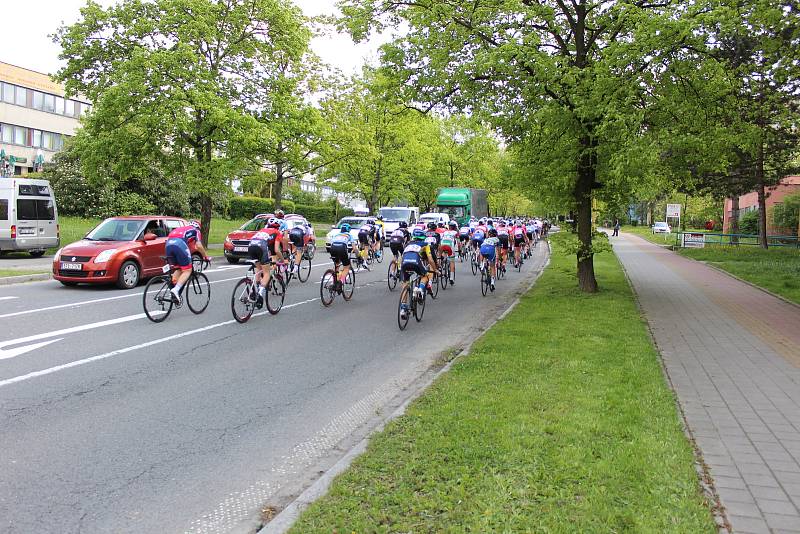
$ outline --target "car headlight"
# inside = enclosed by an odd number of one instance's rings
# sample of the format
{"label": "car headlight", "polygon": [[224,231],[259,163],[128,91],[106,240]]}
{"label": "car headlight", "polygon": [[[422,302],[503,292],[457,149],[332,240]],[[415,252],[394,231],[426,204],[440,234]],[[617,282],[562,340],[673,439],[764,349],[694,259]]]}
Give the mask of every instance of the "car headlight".
{"label": "car headlight", "polygon": [[109,249],[103,251],[95,258],[94,263],[105,263],[116,253],[116,249]]}
{"label": "car headlight", "polygon": [[225,242],[225,243],[230,244],[232,244],[232,240],[228,237],[226,235]]}
{"label": "car headlight", "polygon": [[58,250],[54,256],[54,260],[58,261],[60,258],[61,253],[63,249],[63,247],[59,249]]}

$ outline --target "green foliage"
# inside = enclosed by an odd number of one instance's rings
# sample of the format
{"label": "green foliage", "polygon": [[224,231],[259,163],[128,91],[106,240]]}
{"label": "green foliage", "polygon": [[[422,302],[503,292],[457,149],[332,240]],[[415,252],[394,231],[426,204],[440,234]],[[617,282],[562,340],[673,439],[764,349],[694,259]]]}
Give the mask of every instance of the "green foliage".
{"label": "green foliage", "polygon": [[745,213],[739,220],[739,233],[742,234],[759,235],[759,212],[755,210]]}
{"label": "green foliage", "polygon": [[781,233],[788,235],[797,235],[798,229],[798,224],[800,224],[800,192],[784,197],[783,202],[774,206],[771,213],[772,221],[773,226],[781,230]]}
{"label": "green foliage", "polygon": [[321,198],[318,193],[303,191],[298,185],[294,185],[288,188],[284,193],[284,198],[292,201],[296,204],[314,205],[321,202]]}

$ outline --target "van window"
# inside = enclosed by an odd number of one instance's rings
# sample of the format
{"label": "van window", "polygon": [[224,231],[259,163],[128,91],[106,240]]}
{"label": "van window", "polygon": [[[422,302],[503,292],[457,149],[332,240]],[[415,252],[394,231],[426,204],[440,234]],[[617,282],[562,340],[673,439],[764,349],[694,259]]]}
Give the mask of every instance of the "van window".
{"label": "van window", "polygon": [[39,200],[17,199],[17,219],[26,221],[35,220],[54,220],[55,216],[54,203],[50,200]]}
{"label": "van window", "polygon": [[184,225],[183,221],[177,220],[168,219],[164,221],[166,226],[167,231],[170,232],[175,229],[182,227]]}
{"label": "van window", "polygon": [[0,199],[0,220],[8,220],[8,199]]}

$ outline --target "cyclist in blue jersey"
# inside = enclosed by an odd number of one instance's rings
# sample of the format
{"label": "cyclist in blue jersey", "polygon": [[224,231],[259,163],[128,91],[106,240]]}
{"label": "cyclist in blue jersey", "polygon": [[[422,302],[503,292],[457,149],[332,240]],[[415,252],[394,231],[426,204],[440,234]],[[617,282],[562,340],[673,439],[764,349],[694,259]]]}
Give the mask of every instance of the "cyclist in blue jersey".
{"label": "cyclist in blue jersey", "polygon": [[188,225],[173,229],[168,235],[165,250],[168,263],[179,267],[179,270],[175,271],[172,276],[173,288],[171,289],[174,303],[181,305],[181,291],[191,275],[193,268],[190,244],[195,243],[197,251],[201,253],[204,259],[208,262],[208,254],[202,243],[202,238],[200,230],[200,223],[193,219]]}

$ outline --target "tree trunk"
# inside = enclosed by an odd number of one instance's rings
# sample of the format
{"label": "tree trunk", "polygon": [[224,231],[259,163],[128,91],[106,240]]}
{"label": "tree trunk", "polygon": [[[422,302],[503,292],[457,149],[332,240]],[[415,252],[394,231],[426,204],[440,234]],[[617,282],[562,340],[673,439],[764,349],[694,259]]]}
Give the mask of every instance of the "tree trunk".
{"label": "tree trunk", "polygon": [[[200,199],[201,209],[201,226],[202,242],[204,246],[208,246],[208,240],[210,233],[213,205],[213,197],[208,194],[203,194]],[[197,151],[197,159],[199,163],[208,165],[212,160],[213,148],[210,142],[206,142],[202,149]]]}
{"label": "tree trunk", "polygon": [[583,134],[580,139],[581,151],[579,156],[577,178],[574,191],[574,196],[577,207],[576,219],[578,236],[580,245],[577,255],[577,271],[579,287],[583,292],[592,293],[599,291],[593,267],[592,236],[592,189],[595,183],[596,161],[594,151],[596,142],[590,134]]}
{"label": "tree trunk", "polygon": [[378,197],[381,180],[382,166],[382,157],[380,157],[377,163],[369,198],[366,199],[368,206],[369,213],[373,214],[377,212]]}
{"label": "tree trunk", "polygon": [[[274,206],[275,211],[281,209],[282,205],[282,193],[284,178],[284,162],[279,159],[276,162],[275,185],[273,191],[274,195],[273,196],[275,201]],[[279,158],[282,151],[282,145],[279,141],[277,148],[277,153],[279,154]]]}
{"label": "tree trunk", "polygon": [[759,221],[759,245],[764,249],[768,249],[767,230],[766,190],[764,180],[764,160],[763,143],[759,143],[757,154],[756,176],[758,187]]}
{"label": "tree trunk", "polygon": [[[739,234],[739,195],[734,195],[731,199],[731,212],[730,223],[728,229],[728,233],[733,234]],[[738,237],[731,237],[731,244],[738,244]]]}

